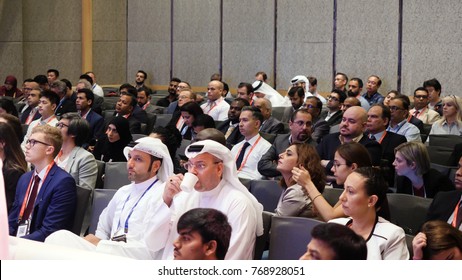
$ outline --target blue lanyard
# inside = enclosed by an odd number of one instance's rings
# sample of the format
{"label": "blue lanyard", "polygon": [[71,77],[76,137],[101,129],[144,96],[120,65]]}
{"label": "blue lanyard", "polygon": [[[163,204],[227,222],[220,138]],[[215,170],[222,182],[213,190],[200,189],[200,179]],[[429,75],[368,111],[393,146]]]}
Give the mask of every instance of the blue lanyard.
{"label": "blue lanyard", "polygon": [[[140,201],[143,197],[158,180],[157,178],[143,193],[135,204],[130,211],[130,212],[125,222],[124,231],[124,233],[128,233],[128,222],[134,210]],[[129,199],[131,195],[132,194],[130,194],[125,201],[123,207],[121,211],[121,215],[123,211],[126,203]],[[119,220],[117,230],[118,231],[120,227],[120,217]]]}

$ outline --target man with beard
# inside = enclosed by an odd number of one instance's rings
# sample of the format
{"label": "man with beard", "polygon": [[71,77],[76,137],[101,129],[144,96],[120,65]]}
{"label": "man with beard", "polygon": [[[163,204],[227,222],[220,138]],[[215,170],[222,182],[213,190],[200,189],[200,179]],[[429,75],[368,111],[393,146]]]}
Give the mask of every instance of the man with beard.
{"label": "man with beard", "polygon": [[179,84],[181,81],[180,79],[173,77],[170,82],[169,84],[168,91],[169,95],[166,96],[166,97],[159,100],[158,101],[156,105],[159,106],[164,107],[168,107],[170,103],[171,103],[177,100],[177,88]]}
{"label": "man with beard", "polygon": [[135,85],[134,85],[136,89],[140,88],[145,86],[145,82],[147,78],[147,74],[146,72],[142,70],[138,70],[135,79]]}
{"label": "man with beard", "polygon": [[292,115],[295,111],[301,108],[304,102],[305,98],[304,88],[300,87],[293,87],[289,90],[288,94],[290,101],[292,105],[291,107],[287,107],[285,108],[281,122],[288,123],[288,122]]}
{"label": "man with beard", "polygon": [[258,164],[258,170],[263,176],[270,177],[276,177],[281,175],[279,171],[276,168],[279,155],[287,149],[291,144],[298,143],[306,143],[315,146],[316,142],[311,138],[312,126],[312,115],[305,109],[298,109],[292,116],[291,120],[289,121],[290,133],[288,134],[281,134],[276,137],[272,145],[266,153],[261,158]]}
{"label": "man with beard", "polygon": [[370,106],[367,100],[362,96],[361,97],[361,92],[363,88],[363,81],[359,78],[354,77],[356,78],[352,78],[348,84],[348,90],[347,95],[350,97],[355,97],[360,101],[361,105],[364,109],[369,110]]}

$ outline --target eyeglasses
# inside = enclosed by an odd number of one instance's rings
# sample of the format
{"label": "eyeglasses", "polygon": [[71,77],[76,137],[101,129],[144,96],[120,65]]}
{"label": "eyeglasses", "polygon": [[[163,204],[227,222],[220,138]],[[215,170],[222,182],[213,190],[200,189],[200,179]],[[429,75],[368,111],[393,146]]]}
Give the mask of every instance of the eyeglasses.
{"label": "eyeglasses", "polygon": [[26,145],[31,145],[29,146],[34,147],[36,143],[39,143],[46,146],[51,146],[51,145],[41,141],[33,139],[29,139],[26,141]]}
{"label": "eyeglasses", "polygon": [[419,99],[424,99],[428,98],[428,96],[422,95],[415,95],[414,98]]}
{"label": "eyeglasses", "polygon": [[59,123],[56,123],[56,127],[60,128],[60,129],[64,127],[69,127],[69,125],[67,125],[61,122],[57,122]]}
{"label": "eyeglasses", "polygon": [[328,97],[327,95],[327,99],[330,100],[332,100],[336,102],[340,101],[339,100],[338,98],[334,97],[329,95]]}
{"label": "eyeglasses", "polygon": [[404,110],[404,108],[402,108],[395,106],[391,106],[389,107],[390,111]]}
{"label": "eyeglasses", "polygon": [[[183,166],[185,169],[189,171],[190,170],[194,167],[196,170],[201,172],[201,171],[205,170],[208,166],[208,165],[202,162],[194,163],[188,162],[183,165]],[[213,162],[213,164],[217,164],[221,162],[221,161],[217,162]]]}
{"label": "eyeglasses", "polygon": [[306,104],[302,106],[307,109],[312,109],[317,107],[315,106],[310,104],[308,105],[307,106]]}
{"label": "eyeglasses", "polygon": [[335,169],[336,169],[343,165],[348,165],[346,166],[350,165],[345,163],[343,164],[337,162],[334,162],[333,167]]}

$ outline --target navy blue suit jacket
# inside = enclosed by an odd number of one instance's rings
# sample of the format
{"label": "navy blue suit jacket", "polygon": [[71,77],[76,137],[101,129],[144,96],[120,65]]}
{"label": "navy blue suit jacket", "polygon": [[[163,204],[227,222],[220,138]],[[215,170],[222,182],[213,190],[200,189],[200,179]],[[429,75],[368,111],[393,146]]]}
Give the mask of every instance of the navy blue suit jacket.
{"label": "navy blue suit jacket", "polygon": [[[74,179],[66,172],[54,164],[44,181],[37,196],[35,203],[30,226],[30,233],[24,237],[24,238],[43,242],[47,236],[56,231],[63,229],[70,230],[73,225],[76,205],[76,185]],[[17,232],[19,215],[31,177],[34,175],[34,171],[30,171],[21,176],[18,182],[16,192],[15,199],[9,215],[9,234],[15,236]]]}
{"label": "navy blue suit jacket", "polygon": [[95,112],[96,111],[91,110],[86,117],[86,119],[88,122],[90,126],[91,135],[90,136],[90,140],[93,139],[99,139],[102,135],[104,131],[103,130],[104,120],[102,116]]}

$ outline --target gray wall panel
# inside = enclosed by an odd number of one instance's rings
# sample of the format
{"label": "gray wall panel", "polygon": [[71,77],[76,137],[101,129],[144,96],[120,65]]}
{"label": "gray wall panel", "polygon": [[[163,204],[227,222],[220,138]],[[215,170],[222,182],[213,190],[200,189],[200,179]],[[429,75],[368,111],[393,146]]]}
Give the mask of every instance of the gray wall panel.
{"label": "gray wall panel", "polygon": [[451,94],[462,96],[460,89],[460,81],[462,58],[461,48],[462,38],[462,19],[461,21],[462,7],[461,2],[456,0],[445,1],[441,0],[433,1],[426,0],[418,2],[404,1],[403,12],[404,16],[403,25],[403,89],[404,93],[411,95],[416,88],[422,85],[423,81],[433,78],[437,78],[442,85],[442,95]]}
{"label": "gray wall panel", "polygon": [[127,1],[101,0],[93,0],[93,41],[123,41],[127,40]]}
{"label": "gray wall panel", "polygon": [[165,85],[169,83],[170,75],[169,77],[170,63],[170,42],[128,42],[128,53],[127,82],[134,83],[136,72],[139,70],[144,70],[148,75],[148,84],[158,84]]}
{"label": "gray wall panel", "polygon": [[[108,85],[126,83],[126,67],[127,63],[126,56],[126,41],[115,41],[111,42],[109,41],[107,42],[93,42],[93,70],[97,76],[97,80],[98,84],[103,85],[108,84]],[[134,78],[133,81],[129,81],[134,83]]]}
{"label": "gray wall panel", "polygon": [[[273,81],[274,51],[274,1],[260,0],[240,0],[238,1],[224,1],[223,26],[223,79],[232,87],[237,87],[238,83],[244,81],[252,83],[256,72],[261,71],[265,71],[268,75],[270,85]],[[250,13],[244,13],[242,7],[245,6]]]}
{"label": "gray wall panel", "polygon": [[128,41],[133,42],[170,42],[170,10],[171,8],[170,1],[162,0],[131,0],[128,4]]}
{"label": "gray wall panel", "polygon": [[0,84],[3,84],[4,80],[7,75],[14,75],[18,80],[18,86],[21,87],[23,76],[23,42],[22,44],[23,34],[22,22],[23,18],[22,13],[22,0],[16,1],[0,1],[0,66],[1,64],[0,73]]}
{"label": "gray wall panel", "polygon": [[2,66],[0,69],[0,83],[2,86],[7,75],[13,75],[17,78],[18,82],[18,87],[20,88],[24,79],[23,74],[23,42],[0,42],[0,61]]}
{"label": "gray wall panel", "polygon": [[368,76],[374,74],[380,76],[383,82],[379,92],[383,94],[392,89],[396,89],[397,85],[398,53],[398,33],[399,11],[399,0],[388,1],[386,5],[380,0],[352,0],[350,1],[338,1],[336,68],[337,72],[343,72],[347,74],[349,78],[360,77],[365,84]]}

